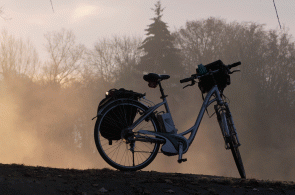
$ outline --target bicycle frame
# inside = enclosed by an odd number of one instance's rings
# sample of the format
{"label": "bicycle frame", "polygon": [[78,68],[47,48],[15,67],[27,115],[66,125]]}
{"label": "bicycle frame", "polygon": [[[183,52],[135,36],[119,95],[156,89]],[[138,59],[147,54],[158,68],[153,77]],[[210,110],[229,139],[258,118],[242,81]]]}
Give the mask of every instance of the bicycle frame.
{"label": "bicycle frame", "polygon": [[[191,133],[188,139],[189,147],[193,141],[195,137],[200,124],[203,117],[205,111],[207,107],[209,107],[212,103],[216,101],[218,105],[222,105],[224,103],[222,99],[219,91],[217,85],[216,85],[212,87],[212,88],[207,94],[205,98],[201,108],[198,116],[194,125],[189,129],[184,132],[177,134],[178,135],[184,136],[185,135]],[[149,107],[147,111],[129,127],[129,129],[133,129],[144,120],[153,112],[158,108],[163,105],[165,106],[167,113],[170,113],[168,103],[165,97],[163,97],[163,101],[155,105],[156,106]],[[211,100],[210,101],[211,97],[215,94],[215,98]]]}
{"label": "bicycle frame", "polygon": [[[178,134],[173,122],[164,90],[161,85],[161,81],[166,80],[171,77],[168,75],[160,75],[152,73],[143,76],[143,79],[148,82],[150,87],[155,87],[159,86],[162,102],[154,104],[142,95],[137,93],[123,94],[119,96],[108,96],[110,98],[103,101],[99,106],[96,118],[97,118],[94,130],[95,143],[99,153],[106,162],[113,167],[122,171],[134,171],[142,169],[149,165],[153,161],[160,150],[163,155],[170,156],[178,155],[178,164],[188,160],[182,157],[188,150],[194,140],[205,112],[210,105],[215,104],[214,108],[217,118],[225,143],[226,149],[230,149],[241,178],[246,178],[245,170],[239,150],[240,144],[229,107],[226,101],[223,97],[222,91],[218,89],[217,83],[223,84],[219,87],[224,88],[229,83],[228,76],[237,71],[229,71],[242,63],[238,62],[228,65],[224,65],[221,59],[204,66],[199,65],[194,74],[187,78],[181,79],[180,83],[192,82],[184,87],[196,85],[196,79],[202,82],[202,77],[210,77],[215,85],[211,88],[209,93],[207,88],[202,89],[202,83],[199,83],[200,90],[207,93],[203,102],[195,122],[192,127]],[[108,133],[109,137],[102,134],[105,127],[111,127]],[[222,75],[227,80],[220,81]],[[164,105],[165,109],[157,109]],[[113,132],[118,137],[112,137]],[[142,98],[140,102],[137,98]]]}

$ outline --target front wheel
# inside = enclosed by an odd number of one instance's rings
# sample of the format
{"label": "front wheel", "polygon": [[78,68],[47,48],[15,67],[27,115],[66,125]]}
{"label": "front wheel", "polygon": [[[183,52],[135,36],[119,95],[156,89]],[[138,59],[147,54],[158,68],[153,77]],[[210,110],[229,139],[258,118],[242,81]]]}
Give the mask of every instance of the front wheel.
{"label": "front wheel", "polygon": [[242,178],[246,178],[244,167],[240,153],[238,148],[240,144],[239,143],[237,135],[233,121],[227,107],[227,111],[225,110],[221,110],[218,117],[218,121],[222,130],[223,135],[225,139],[226,145],[226,147],[230,147],[227,149],[231,149],[232,154],[239,173],[241,177]]}
{"label": "front wheel", "polygon": [[137,131],[140,130],[159,131],[159,128],[157,120],[154,114],[145,120],[144,120],[131,131],[133,132],[128,132],[126,135],[122,136],[122,130],[127,128],[142,115],[149,108],[138,102],[130,100],[122,100],[124,101],[117,102],[110,105],[102,111],[96,122],[94,133],[96,146],[101,156],[108,164],[117,169],[124,171],[135,171],[143,168],[150,164],[153,161],[157,154],[159,149],[159,143],[149,142],[142,137],[140,141],[135,137],[138,135]]}

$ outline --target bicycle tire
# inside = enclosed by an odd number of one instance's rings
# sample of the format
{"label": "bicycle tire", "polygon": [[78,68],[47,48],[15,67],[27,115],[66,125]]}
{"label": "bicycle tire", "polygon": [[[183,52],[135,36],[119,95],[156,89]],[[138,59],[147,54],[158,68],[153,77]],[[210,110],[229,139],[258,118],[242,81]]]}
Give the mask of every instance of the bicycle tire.
{"label": "bicycle tire", "polygon": [[[226,111],[221,111],[222,113],[220,114],[221,118],[222,119],[217,121],[219,122],[221,128],[225,128],[222,130],[223,135],[225,138],[226,143],[228,143],[232,153],[236,166],[241,177],[242,178],[246,178],[245,170],[244,167],[241,156],[239,151],[238,144],[233,125],[233,121],[232,121],[231,117],[227,117],[227,115]],[[228,129],[228,136],[227,134],[225,129]],[[226,122],[223,122],[224,121]]]}
{"label": "bicycle tire", "polygon": [[239,173],[241,177],[242,178],[246,179],[246,176],[242,160],[239,150],[236,146],[235,148],[233,142],[228,143],[230,144],[230,148],[234,158],[234,160],[238,169]]}
{"label": "bicycle tire", "polygon": [[229,143],[232,154],[234,158],[235,163],[238,169],[239,173],[241,177],[242,178],[246,178],[246,175],[244,167],[240,153],[238,146],[238,143],[237,138],[235,134],[235,130],[234,130],[232,118],[228,117],[227,118],[227,123],[230,134],[230,141]]}
{"label": "bicycle tire", "polygon": [[[113,140],[114,144],[108,145],[109,141],[102,136],[101,137],[100,128],[103,120],[110,120],[105,118],[106,114],[113,111],[116,108],[120,107],[120,113],[116,113],[118,126],[122,121],[127,120],[124,109],[132,108],[136,107],[136,115],[134,121],[140,117],[144,111],[145,111],[149,108],[136,101],[130,100],[122,100],[122,101],[111,104],[106,108],[102,112],[98,118],[95,125],[94,131],[95,143],[98,151],[104,160],[111,166],[119,170],[124,171],[134,171],[142,169],[150,164],[154,159],[158,153],[160,144],[158,143],[152,143],[146,142],[134,141],[134,152],[132,152],[130,142],[129,144],[123,137],[119,140]],[[141,129],[158,132],[159,128],[158,122],[154,114],[152,113],[149,118],[149,120],[143,120],[132,132],[134,133]],[[130,147],[128,147],[128,143]]]}

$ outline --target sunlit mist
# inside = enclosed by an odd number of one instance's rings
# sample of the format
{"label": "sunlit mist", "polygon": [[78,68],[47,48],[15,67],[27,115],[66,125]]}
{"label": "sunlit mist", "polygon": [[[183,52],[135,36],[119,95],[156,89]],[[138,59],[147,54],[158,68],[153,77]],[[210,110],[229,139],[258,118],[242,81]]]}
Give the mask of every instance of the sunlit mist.
{"label": "sunlit mist", "polygon": [[78,7],[74,10],[74,12],[73,16],[74,20],[77,20],[87,16],[92,15],[96,13],[98,13],[102,11],[103,10],[95,6],[87,5],[83,5]]}
{"label": "sunlit mist", "polygon": [[[159,88],[149,88],[147,83],[142,78],[146,71],[138,68],[145,53],[140,47],[146,37],[145,30],[152,22],[153,12],[149,9],[154,5],[154,1],[94,1],[82,4],[53,1],[54,13],[48,0],[47,5],[40,1],[16,4],[6,0],[7,8],[3,10],[9,20],[0,17],[0,24],[3,28],[0,33],[0,163],[84,169],[93,168],[111,168],[100,156],[95,145],[94,136],[95,117],[98,105],[105,96],[105,92],[113,88],[123,88],[146,94],[146,98],[155,103],[161,102]],[[220,59],[227,65],[241,60],[242,65],[236,68],[241,71],[231,75],[231,83],[224,92],[233,116],[241,144],[240,149],[247,177],[251,178],[275,180],[295,180],[295,160],[294,155],[295,141],[295,100],[295,71],[294,67],[295,47],[292,29],[288,31],[288,25],[293,24],[294,17],[282,17],[281,22],[285,21],[285,27],[278,29],[272,2],[266,6],[253,0],[247,7],[235,1],[233,8],[227,3],[208,1],[201,3],[195,1],[185,2],[163,0],[163,24],[168,24],[173,43],[180,53],[178,71],[168,66],[164,72],[172,77],[162,82],[174,122],[179,132],[183,132],[194,125],[203,102],[202,95],[197,84],[183,89],[184,85],[178,81],[194,74],[199,63],[204,65]],[[225,145],[215,114],[210,118],[214,111],[212,104],[204,116],[193,143],[183,157],[188,160],[180,165],[177,161],[178,156],[168,157],[160,153],[150,165],[142,170],[148,171],[173,172],[240,177],[230,150],[225,150]],[[239,10],[266,14],[259,18],[252,14],[240,14]],[[151,65],[141,65],[144,69],[151,68]],[[39,9],[35,8],[33,3],[38,3]],[[272,10],[267,12],[261,9]]]}

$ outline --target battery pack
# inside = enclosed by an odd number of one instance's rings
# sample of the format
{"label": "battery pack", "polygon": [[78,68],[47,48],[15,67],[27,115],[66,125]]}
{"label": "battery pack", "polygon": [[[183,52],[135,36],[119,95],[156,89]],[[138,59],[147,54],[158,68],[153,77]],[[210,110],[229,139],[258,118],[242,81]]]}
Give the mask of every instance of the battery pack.
{"label": "battery pack", "polygon": [[177,133],[177,129],[176,129],[170,113],[163,113],[165,114],[161,114],[157,115],[157,118],[160,124],[160,126],[162,130],[162,132],[173,133]]}

